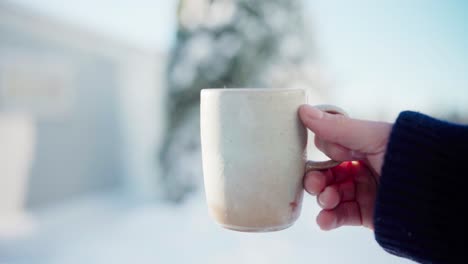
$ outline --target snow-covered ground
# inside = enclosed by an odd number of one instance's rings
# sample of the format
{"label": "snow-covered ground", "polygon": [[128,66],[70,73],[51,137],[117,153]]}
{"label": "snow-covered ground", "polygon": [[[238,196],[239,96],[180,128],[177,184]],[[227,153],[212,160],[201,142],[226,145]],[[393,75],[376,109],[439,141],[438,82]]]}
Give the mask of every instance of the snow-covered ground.
{"label": "snow-covered ground", "polygon": [[243,233],[226,230],[214,224],[208,215],[203,196],[199,194],[180,206],[160,204],[149,204],[136,206],[121,198],[116,194],[107,194],[79,199],[53,208],[44,209],[34,213],[36,228],[28,237],[0,240],[0,264],[31,263],[71,264],[96,263],[205,263],[328,263],[409,263],[409,261],[392,256],[381,249],[375,242],[371,231],[361,228],[350,228],[329,232],[320,231],[314,221],[318,209],[313,198],[306,198],[300,219],[290,228],[279,232],[267,233]]}

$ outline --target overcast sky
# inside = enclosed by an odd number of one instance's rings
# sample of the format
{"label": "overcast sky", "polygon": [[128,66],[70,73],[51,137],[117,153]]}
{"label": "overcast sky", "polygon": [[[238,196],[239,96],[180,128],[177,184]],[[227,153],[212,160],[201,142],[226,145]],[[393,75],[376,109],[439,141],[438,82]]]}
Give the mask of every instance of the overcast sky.
{"label": "overcast sky", "polygon": [[[465,17],[468,12],[468,1],[411,0],[383,0],[379,1],[369,0],[352,1],[344,0],[311,0],[306,3],[319,47],[320,61],[337,88],[333,103],[352,109],[366,109],[385,106],[395,113],[404,109],[425,110],[434,108],[468,110],[468,21]],[[21,5],[100,33],[106,34],[138,47],[167,52],[174,40],[176,0],[131,0],[92,0],[69,1],[57,0],[9,0]]]}

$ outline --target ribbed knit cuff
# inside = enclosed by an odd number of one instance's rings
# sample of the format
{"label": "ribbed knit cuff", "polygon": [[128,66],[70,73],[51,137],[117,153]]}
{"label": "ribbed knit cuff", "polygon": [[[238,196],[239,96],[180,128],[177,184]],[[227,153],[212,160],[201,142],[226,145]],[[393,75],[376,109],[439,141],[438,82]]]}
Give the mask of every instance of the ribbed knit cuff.
{"label": "ribbed knit cuff", "polygon": [[467,194],[461,195],[467,192],[467,169],[462,167],[468,164],[468,128],[440,121],[415,112],[402,112],[395,123],[391,133],[379,182],[379,186],[374,217],[375,235],[377,241],[387,252],[425,263],[457,263],[465,245],[464,232],[467,223],[461,215],[466,207]]}

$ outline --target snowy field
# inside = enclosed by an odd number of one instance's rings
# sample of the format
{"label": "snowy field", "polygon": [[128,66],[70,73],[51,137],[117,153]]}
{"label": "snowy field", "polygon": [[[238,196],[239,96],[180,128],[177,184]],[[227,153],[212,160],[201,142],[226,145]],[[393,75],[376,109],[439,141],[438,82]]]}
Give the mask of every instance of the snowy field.
{"label": "snowy field", "polygon": [[412,263],[390,255],[381,249],[374,240],[372,232],[362,228],[350,228],[329,232],[320,231],[314,222],[318,209],[313,198],[306,198],[301,217],[291,228],[279,232],[267,233],[242,233],[226,230],[213,223],[209,217],[202,195],[198,194],[180,206],[157,204],[135,206],[115,194],[109,194],[84,198],[71,202],[35,212],[34,217],[36,222],[34,231],[26,237],[13,239],[0,239],[0,264],[33,263],[63,264],[122,263],[224,263],[228,264],[241,263],[349,263]]}

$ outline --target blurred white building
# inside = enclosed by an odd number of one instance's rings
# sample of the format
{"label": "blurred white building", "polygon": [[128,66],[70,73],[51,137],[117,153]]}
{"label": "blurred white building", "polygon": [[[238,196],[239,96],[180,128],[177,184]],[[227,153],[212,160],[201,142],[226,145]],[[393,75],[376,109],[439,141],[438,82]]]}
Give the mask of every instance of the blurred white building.
{"label": "blurred white building", "polygon": [[[26,204],[32,207],[44,205],[95,191],[123,189],[140,198],[151,198],[156,194],[157,162],[155,151],[158,147],[163,121],[161,100],[164,86],[163,78],[165,61],[165,55],[129,46],[111,38],[82,30],[14,6],[0,3],[0,129],[7,127],[12,131],[0,134],[0,200],[9,200],[5,195],[20,196],[27,190]],[[19,189],[15,194],[1,191],[8,181],[12,189]],[[6,207],[0,207],[0,215],[5,213]],[[16,152],[25,152],[25,155],[12,155]],[[14,163],[22,168],[11,168]],[[11,159],[24,159],[23,163]],[[28,159],[27,151],[33,152]],[[5,142],[10,142],[8,149]]]}

